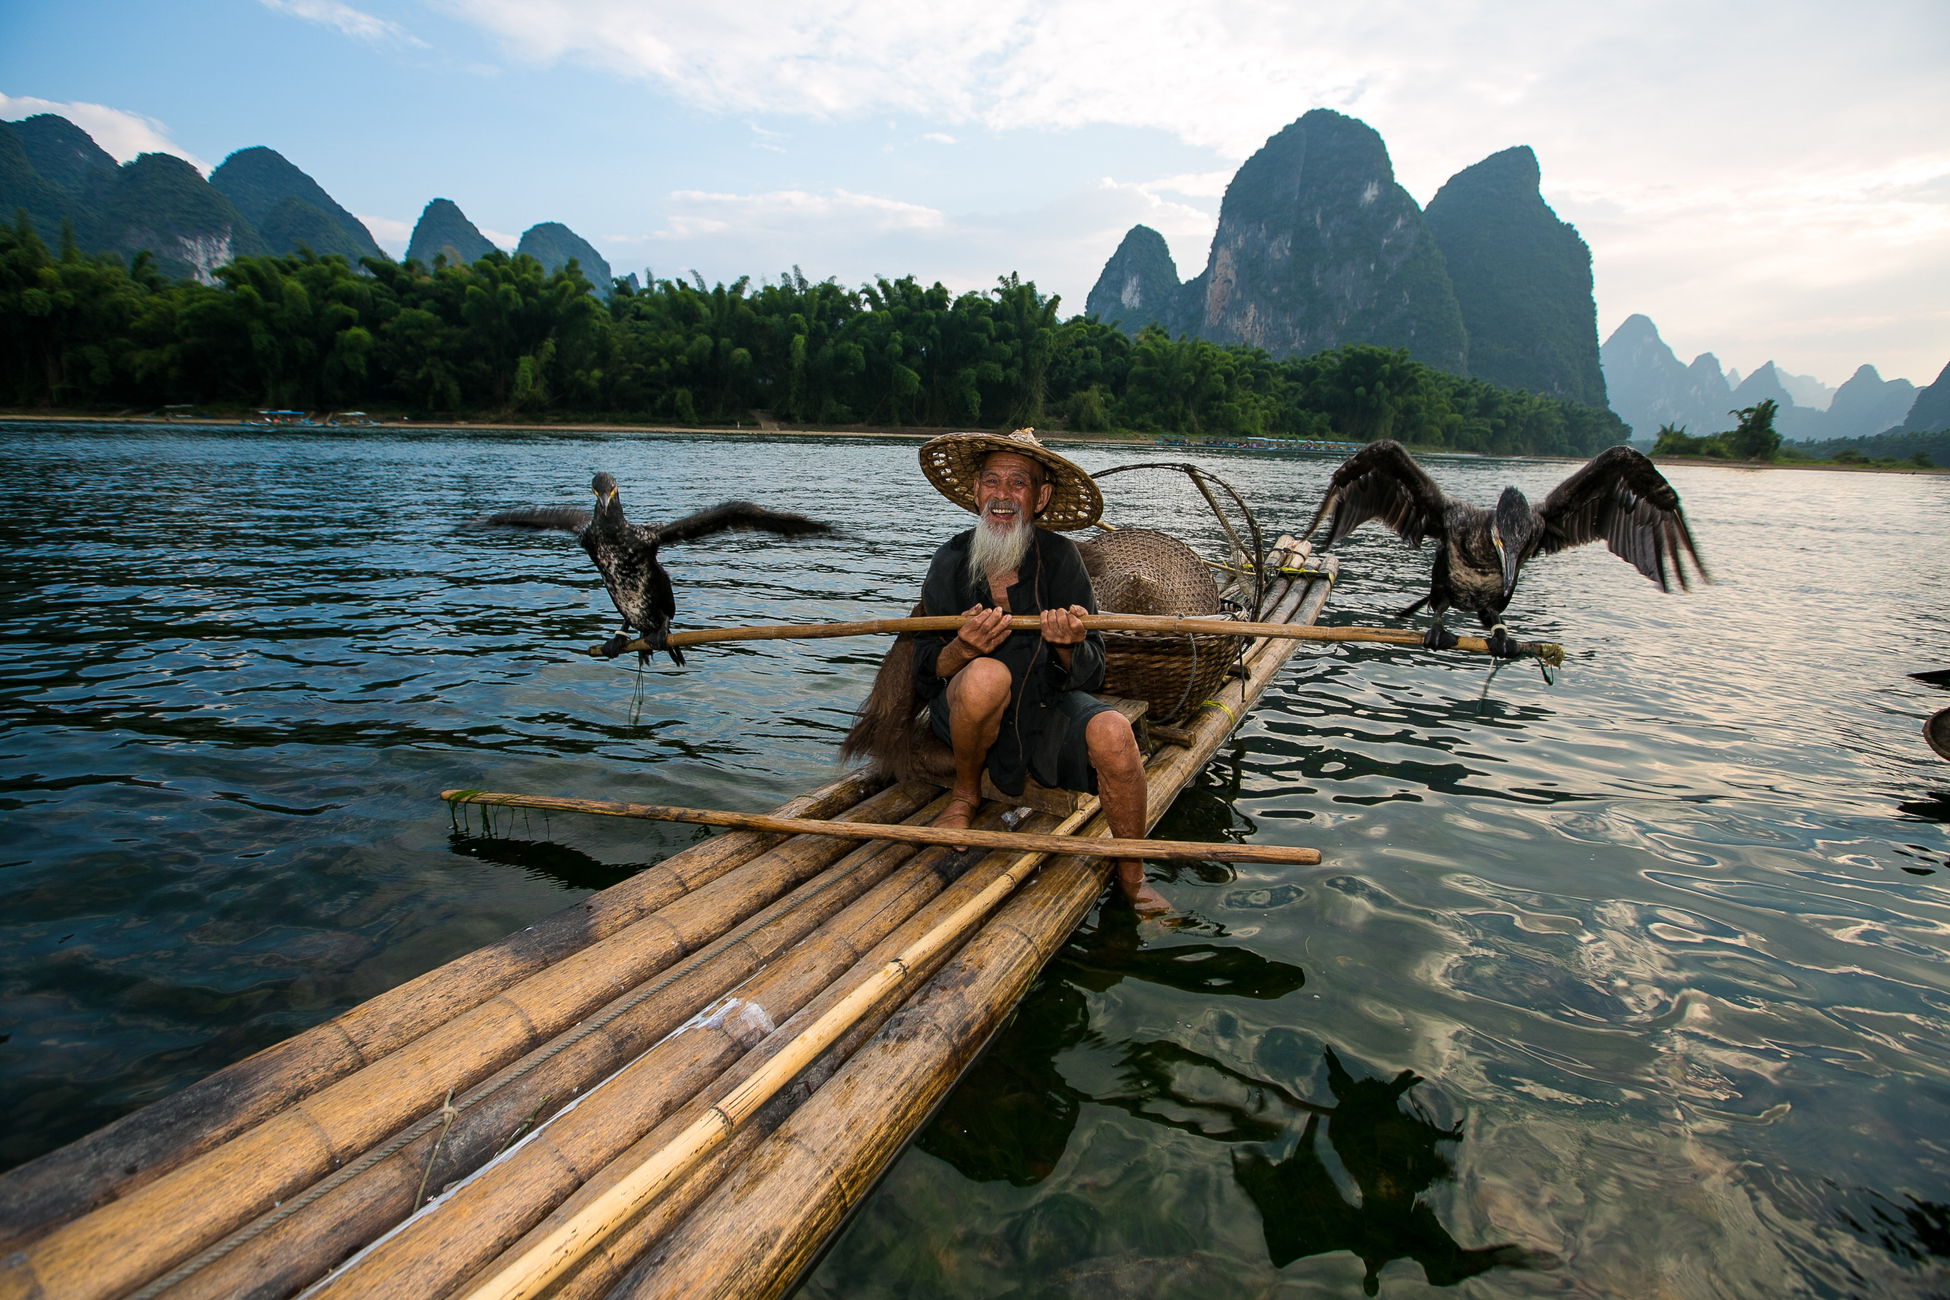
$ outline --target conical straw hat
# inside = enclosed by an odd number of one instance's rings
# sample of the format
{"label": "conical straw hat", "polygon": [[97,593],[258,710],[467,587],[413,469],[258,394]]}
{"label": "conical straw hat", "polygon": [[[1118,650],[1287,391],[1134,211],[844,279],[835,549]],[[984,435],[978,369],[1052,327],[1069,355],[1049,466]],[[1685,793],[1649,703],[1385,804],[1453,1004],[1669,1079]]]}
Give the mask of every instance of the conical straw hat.
{"label": "conical straw hat", "polygon": [[1034,459],[1047,468],[1052,491],[1048,506],[1034,520],[1042,527],[1063,532],[1088,527],[1102,515],[1103,500],[1097,485],[1080,467],[1042,445],[1032,429],[1021,429],[1007,435],[972,432],[946,434],[928,441],[920,450],[920,465],[931,482],[947,498],[970,512],[977,512],[976,481],[984,457],[995,451],[1006,451]]}

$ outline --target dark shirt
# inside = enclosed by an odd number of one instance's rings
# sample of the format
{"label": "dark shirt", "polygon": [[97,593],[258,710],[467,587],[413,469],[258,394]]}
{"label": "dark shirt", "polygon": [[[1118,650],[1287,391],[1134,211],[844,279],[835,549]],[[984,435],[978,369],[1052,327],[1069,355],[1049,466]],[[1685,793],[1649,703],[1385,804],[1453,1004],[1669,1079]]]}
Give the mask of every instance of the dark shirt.
{"label": "dark shirt", "polygon": [[[1100,690],[1105,676],[1102,635],[1093,631],[1072,648],[1068,669],[1037,630],[1015,631],[988,655],[1008,667],[1012,680],[1012,701],[987,760],[988,772],[998,788],[1013,795],[1022,792],[1025,773],[1032,770],[1046,784],[1057,785],[1057,751],[1062,748],[1070,721],[1054,704],[1064,692]],[[1018,582],[1007,590],[1009,610],[1014,615],[1038,615],[1042,610],[1080,605],[1093,614],[1097,612],[1091,584],[1076,545],[1064,536],[1037,528],[1032,546],[1018,568]],[[972,528],[943,544],[933,558],[921,597],[928,615],[959,615],[975,605],[995,605],[987,581],[971,582],[966,568]],[[915,636],[914,672],[916,693],[939,709],[948,680],[936,675],[937,658],[955,636],[951,633],[920,633]]]}

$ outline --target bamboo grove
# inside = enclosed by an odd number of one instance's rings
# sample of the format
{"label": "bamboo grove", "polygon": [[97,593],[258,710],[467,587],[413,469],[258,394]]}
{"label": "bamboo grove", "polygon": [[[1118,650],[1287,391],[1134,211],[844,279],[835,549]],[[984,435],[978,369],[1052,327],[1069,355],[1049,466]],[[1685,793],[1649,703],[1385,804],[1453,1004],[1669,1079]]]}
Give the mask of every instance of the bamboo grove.
{"label": "bamboo grove", "polygon": [[1145,331],[1133,338],[1091,317],[1059,318],[1060,300],[1011,275],[983,294],[884,278],[856,289],[790,272],[769,283],[660,280],[640,291],[619,280],[604,301],[572,263],[550,275],[534,259],[494,252],[468,265],[312,256],[242,257],[216,270],[214,284],[164,279],[146,257],[82,256],[69,237],[51,251],[21,214],[13,228],[0,223],[0,405],[19,410],[141,410],[187,404],[219,408],[361,409],[522,419],[724,424],[767,410],[785,424],[995,427],[1059,424],[1073,432],[1125,431],[1235,436],[1378,438],[1496,454],[1589,454],[1628,435],[1612,412],[1459,378],[1413,361],[1406,352],[1355,344],[1305,358],[1273,359],[1262,351]]}

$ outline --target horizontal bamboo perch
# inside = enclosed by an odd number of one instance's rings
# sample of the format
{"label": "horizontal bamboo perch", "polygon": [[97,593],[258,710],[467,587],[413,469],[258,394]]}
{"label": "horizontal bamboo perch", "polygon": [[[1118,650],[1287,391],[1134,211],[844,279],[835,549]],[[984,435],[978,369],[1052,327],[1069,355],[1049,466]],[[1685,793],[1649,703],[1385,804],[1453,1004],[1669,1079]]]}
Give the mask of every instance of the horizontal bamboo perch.
{"label": "horizontal bamboo perch", "polygon": [[[631,1218],[687,1174],[880,1001],[903,985],[938,952],[963,940],[1040,865],[1041,852],[1024,853],[982,891],[888,961],[698,1119],[524,1253],[469,1292],[468,1300],[532,1300]],[[1100,847],[1106,841],[1076,836],[999,835],[1019,848],[1034,840],[1050,840],[1062,846],[1059,851],[1075,854],[1086,842]],[[1094,799],[1090,808],[1078,810],[1055,829],[1074,830],[1095,813]]]}
{"label": "horizontal bamboo perch", "polygon": [[[1325,627],[1279,623],[1249,623],[1213,618],[1113,614],[1088,616],[1081,621],[1087,630],[1162,633],[1185,635],[1197,633],[1327,642],[1349,642],[1421,647],[1423,634],[1409,630],[1360,627]],[[664,644],[677,647],[728,642],[788,639],[814,639],[958,630],[967,619],[961,615],[879,619],[829,624],[785,624],[690,630],[668,634]],[[1543,642],[1516,642],[1519,653],[1554,666],[1562,664],[1565,653],[1559,644]],[[1485,654],[1490,649],[1485,638],[1461,636],[1454,649]],[[1037,617],[1017,616],[1010,619],[1011,630],[1031,630],[1040,626]],[[624,653],[652,648],[639,638],[622,648]],[[588,655],[602,657],[602,648],[589,647]]]}
{"label": "horizontal bamboo perch", "polygon": [[840,822],[689,808],[449,789],[440,796],[452,804],[467,803],[700,824],[796,835],[817,835],[848,839],[898,840],[909,843],[1098,857],[1313,865],[1320,862],[1318,850],[1266,845],[1075,837],[861,822]]}

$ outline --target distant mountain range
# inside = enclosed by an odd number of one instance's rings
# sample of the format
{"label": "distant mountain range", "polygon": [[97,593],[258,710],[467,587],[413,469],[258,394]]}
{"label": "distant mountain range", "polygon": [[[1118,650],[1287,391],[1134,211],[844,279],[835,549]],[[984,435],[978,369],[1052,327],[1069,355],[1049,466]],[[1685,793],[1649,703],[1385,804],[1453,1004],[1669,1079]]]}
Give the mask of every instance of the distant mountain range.
{"label": "distant mountain range", "polygon": [[127,256],[149,249],[163,275],[209,279],[213,269],[236,257],[270,252],[257,232],[222,191],[209,184],[190,163],[168,154],[145,154],[120,167],[82,129],[57,115],[41,114],[16,123],[0,123],[0,215],[24,209],[51,245],[58,239],[64,220],[71,222],[78,246],[85,252],[110,251]]}
{"label": "distant mountain range", "polygon": [[[67,222],[80,249],[86,253],[111,252],[129,259],[146,250],[162,275],[214,282],[214,270],[239,256],[291,254],[303,246],[320,255],[340,254],[355,265],[361,257],[384,255],[366,227],[307,174],[269,147],[252,147],[233,153],[205,180],[191,164],[173,155],[150,153],[121,166],[83,130],[59,115],[43,114],[12,123],[0,122],[0,221],[24,209],[42,238],[52,246]],[[451,201],[437,198],[426,206],[406,254],[429,265],[437,254],[471,262],[494,247]],[[516,251],[533,256],[551,273],[573,258],[600,294],[611,290],[610,266],[585,240],[561,223],[543,222],[526,231]]]}
{"label": "distant mountain range", "polygon": [[1607,397],[1599,364],[1590,252],[1574,228],[1558,219],[1541,197],[1539,164],[1529,147],[1507,149],[1451,177],[1424,212],[1396,181],[1380,134],[1360,121],[1321,108],[1310,112],[1275,135],[1238,170],[1227,188],[1204,272],[1182,285],[1163,238],[1146,226],[1132,228],[1111,258],[1086,301],[1086,311],[1133,332],[1147,324],[1223,343],[1247,343],[1279,356],[1307,354],[1349,342],[1406,348],[1415,359],[1454,373],[1603,408]]}
{"label": "distant mountain range", "polygon": [[[1732,427],[1731,411],[1772,398],[1783,438],[1811,448],[1880,435],[1950,430],[1950,366],[1925,390],[1864,365],[1836,390],[1768,363],[1745,377],[1724,370],[1710,352],[1682,365],[1645,315],[1631,316],[1598,348],[1589,248],[1543,201],[1537,159],[1528,147],[1506,149],[1450,177],[1423,211],[1395,181],[1385,142],[1365,123],[1322,108],[1288,125],[1242,165],[1228,185],[1204,270],[1184,283],[1162,236],[1142,224],[1128,231],[1088,296],[1085,310],[1132,333],[1153,322],[1176,334],[1261,347],[1277,356],[1309,354],[1351,342],[1397,347],[1442,370],[1616,411],[1643,442],[1668,422],[1700,434]],[[80,127],[55,114],[0,124],[0,221],[23,209],[51,246],[67,222],[81,251],[150,256],[157,272],[213,282],[215,269],[238,256],[293,253],[302,245],[321,255],[384,256],[364,224],[298,167],[267,146],[233,152],[206,180],[186,160],[152,152],[121,166]],[[408,259],[473,261],[495,246],[450,199],[429,201],[408,243]],[[516,247],[552,273],[573,258],[600,294],[610,291],[612,268],[587,241],[561,223],[543,221],[525,231]]]}
{"label": "distant mountain range", "polygon": [[1163,236],[1141,224],[1127,232],[1086,299],[1086,312],[1133,333],[1153,323],[1174,334],[1261,347],[1279,358],[1355,343],[1405,348],[1418,360],[1462,376],[1614,410],[1645,443],[1667,422],[1701,434],[1733,428],[1731,411],[1773,399],[1782,438],[1809,446],[1894,432],[1950,429],[1950,386],[1942,376],[1925,391],[1864,365],[1838,389],[1767,364],[1743,378],[1705,353],[1686,366],[1672,354],[1647,316],[1634,315],[1598,346],[1590,251],[1573,226],[1559,219],[1540,196],[1540,165],[1529,147],[1508,148],[1450,177],[1423,211],[1395,181],[1385,144],[1371,127],[1329,110],[1313,110],[1278,133],[1241,166],[1228,185],[1204,271],[1183,283]]}
{"label": "distant mountain range", "polygon": [[1950,428],[1950,365],[1929,387],[1919,390],[1908,379],[1883,380],[1873,366],[1865,364],[1829,396],[1824,408],[1811,404],[1807,377],[1783,375],[1771,360],[1742,379],[1737,372],[1724,372],[1713,353],[1702,353],[1689,365],[1680,362],[1647,316],[1633,314],[1602,345],[1601,356],[1612,407],[1641,440],[1651,439],[1661,425],[1683,426],[1696,435],[1731,428],[1736,420],[1730,413],[1772,399],[1777,405],[1775,427],[1785,440],[1815,452],[1819,445],[1898,432],[1929,432]]}

